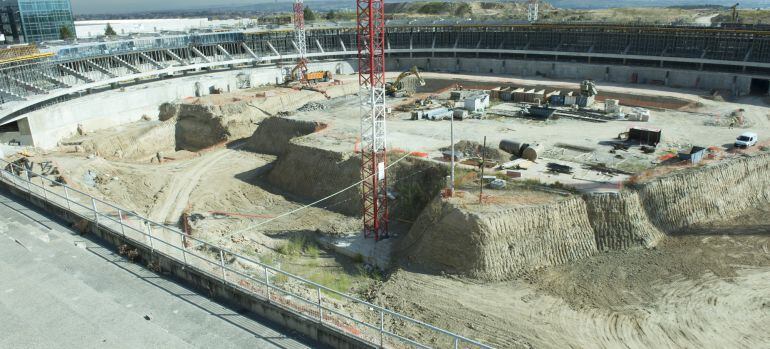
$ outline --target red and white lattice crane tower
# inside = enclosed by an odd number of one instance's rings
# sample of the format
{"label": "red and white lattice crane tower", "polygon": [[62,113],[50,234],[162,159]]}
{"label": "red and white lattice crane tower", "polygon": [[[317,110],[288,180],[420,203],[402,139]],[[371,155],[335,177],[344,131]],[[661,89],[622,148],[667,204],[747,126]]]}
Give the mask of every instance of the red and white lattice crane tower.
{"label": "red and white lattice crane tower", "polygon": [[306,65],[307,61],[306,58],[307,50],[305,26],[304,15],[304,4],[303,0],[295,0],[293,5],[294,19],[295,44],[298,51],[298,62],[297,66],[301,75],[299,80],[305,81],[307,69]]}
{"label": "red and white lattice crane tower", "polygon": [[361,115],[362,193],[364,237],[372,237],[377,241],[388,237],[388,205],[386,171],[386,142],[385,69],[385,29],[384,0],[357,0],[357,40],[360,95],[361,101]]}

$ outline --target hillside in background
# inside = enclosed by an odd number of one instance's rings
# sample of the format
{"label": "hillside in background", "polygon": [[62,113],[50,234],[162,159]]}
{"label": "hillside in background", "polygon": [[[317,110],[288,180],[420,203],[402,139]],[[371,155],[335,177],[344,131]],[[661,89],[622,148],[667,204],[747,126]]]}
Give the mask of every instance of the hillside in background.
{"label": "hillside in background", "polygon": [[[712,23],[712,18],[717,18],[721,21],[725,21],[721,15],[730,13],[728,9],[722,6],[691,6],[687,5],[679,7],[653,7],[585,9],[565,8],[559,7],[546,2],[540,2],[540,21],[557,22],[594,22],[617,23],[653,23],[664,24],[697,23],[703,25],[708,25]],[[526,1],[508,2],[484,2],[478,1],[456,2],[435,2],[413,1],[415,2],[386,3],[386,12],[392,19],[463,19],[486,20],[527,20],[527,5]],[[767,11],[744,10],[740,13],[761,12]]]}

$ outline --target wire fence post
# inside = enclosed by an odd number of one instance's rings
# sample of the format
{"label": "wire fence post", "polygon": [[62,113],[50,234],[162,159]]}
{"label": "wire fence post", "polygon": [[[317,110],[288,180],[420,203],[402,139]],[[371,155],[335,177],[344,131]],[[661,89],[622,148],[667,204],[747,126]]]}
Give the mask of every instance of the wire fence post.
{"label": "wire fence post", "polygon": [[41,181],[41,187],[43,192],[43,196],[46,201],[48,201],[47,194],[47,192],[44,178],[41,176],[40,175]]}
{"label": "wire fence post", "polygon": [[183,257],[184,265],[187,266],[188,264],[186,256],[186,251],[185,238],[183,234],[179,234],[181,242],[181,248]]}
{"label": "wire fence post", "polygon": [[220,264],[222,272],[223,283],[227,283],[225,266],[224,262],[223,251],[221,248],[219,251]]}
{"label": "wire fence post", "polygon": [[384,344],[384,310],[382,309],[380,309],[380,330],[379,328],[380,334],[380,348],[383,348]]}
{"label": "wire fence post", "polygon": [[31,182],[30,171],[26,170],[25,170],[27,178],[26,182],[27,184],[28,193],[31,200],[32,195],[31,186]]}
{"label": "wire fence post", "polygon": [[454,349],[458,349],[459,347],[459,339],[460,338],[456,337],[454,339]]}
{"label": "wire fence post", "polygon": [[98,217],[98,213],[95,200],[92,196],[91,198],[92,207],[94,214],[94,231],[95,233],[98,232],[98,228],[99,222]]}
{"label": "wire fence post", "polygon": [[145,220],[146,221],[144,221],[147,232],[148,237],[149,239],[149,243],[151,248],[151,252],[154,253],[154,247],[152,234],[152,230],[150,224],[150,222]]}
{"label": "wire fence post", "polygon": [[268,304],[271,300],[270,295],[270,283],[268,270],[266,266],[264,266],[264,271],[266,290],[266,294],[268,302]]}
{"label": "wire fence post", "polygon": [[69,194],[68,189],[69,188],[65,185],[63,186],[64,190],[65,198],[67,202],[67,207],[69,211],[72,211],[71,206]]}
{"label": "wire fence post", "polygon": [[125,226],[123,220],[123,213],[121,209],[118,209],[117,214],[118,212],[118,217],[122,235],[125,240],[126,235],[125,234]]}
{"label": "wire fence post", "polygon": [[323,316],[322,299],[321,291],[320,287],[317,287],[318,307],[319,316],[319,320],[322,324],[323,320]]}

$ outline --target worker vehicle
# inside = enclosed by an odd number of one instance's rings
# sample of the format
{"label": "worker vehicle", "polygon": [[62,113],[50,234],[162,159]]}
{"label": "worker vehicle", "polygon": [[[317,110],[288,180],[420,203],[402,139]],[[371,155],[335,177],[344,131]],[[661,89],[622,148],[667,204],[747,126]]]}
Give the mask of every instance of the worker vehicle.
{"label": "worker vehicle", "polygon": [[758,141],[758,135],[753,132],[745,132],[738,137],[733,145],[737,148],[742,148],[744,149],[756,145]]}
{"label": "worker vehicle", "polygon": [[402,72],[393,83],[386,83],[386,92],[388,96],[395,97],[402,97],[412,95],[415,91],[415,84],[411,84],[408,78],[411,77],[416,78],[416,86],[425,86],[426,83],[421,76],[417,67],[418,66],[413,66],[410,71]]}
{"label": "worker vehicle", "polygon": [[310,83],[327,82],[333,79],[333,74],[329,71],[314,71],[310,72],[308,71],[307,62],[304,60],[300,60],[294,68],[290,72],[286,78],[285,83],[287,84],[295,82]]}

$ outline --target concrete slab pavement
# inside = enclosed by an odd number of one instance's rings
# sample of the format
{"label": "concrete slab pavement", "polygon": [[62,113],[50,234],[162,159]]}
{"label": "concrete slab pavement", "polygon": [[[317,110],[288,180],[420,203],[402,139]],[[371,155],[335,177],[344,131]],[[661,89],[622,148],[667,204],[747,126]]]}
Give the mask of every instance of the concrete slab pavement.
{"label": "concrete slab pavement", "polygon": [[274,348],[316,348],[320,345],[293,334],[290,330],[278,327],[266,320],[244,314],[214,302],[173,281],[126,260],[87,236],[83,236],[29,206],[17,202],[11,194],[0,190],[0,334],[0,348]]}

